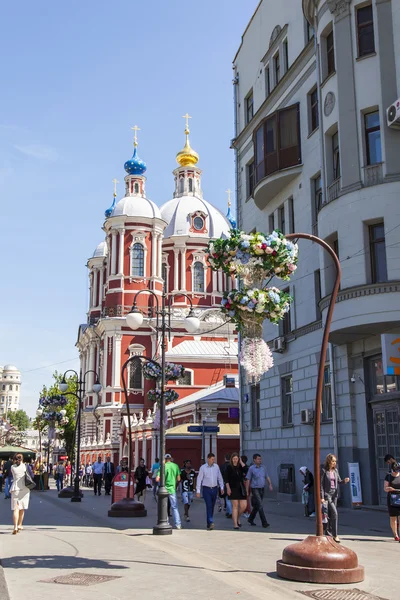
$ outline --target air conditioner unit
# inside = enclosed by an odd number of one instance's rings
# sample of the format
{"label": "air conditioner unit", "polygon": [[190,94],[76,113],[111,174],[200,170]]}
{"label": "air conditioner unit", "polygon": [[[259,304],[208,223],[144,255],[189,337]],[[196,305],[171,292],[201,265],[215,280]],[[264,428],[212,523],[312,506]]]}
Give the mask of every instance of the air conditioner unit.
{"label": "air conditioner unit", "polygon": [[387,123],[388,127],[400,129],[400,99],[397,99],[387,110]]}
{"label": "air conditioner unit", "polygon": [[310,424],[314,423],[314,410],[310,409],[305,409],[301,410],[301,423],[304,424]]}
{"label": "air conditioner unit", "polygon": [[284,337],[277,337],[279,338],[275,338],[272,343],[272,351],[275,352],[281,353],[284,352],[286,346]]}

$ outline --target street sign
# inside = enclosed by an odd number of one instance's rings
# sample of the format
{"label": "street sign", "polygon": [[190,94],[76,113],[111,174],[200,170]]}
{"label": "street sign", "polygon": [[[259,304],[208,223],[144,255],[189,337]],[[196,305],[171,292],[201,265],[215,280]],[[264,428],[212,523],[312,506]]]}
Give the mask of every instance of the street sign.
{"label": "street sign", "polygon": [[[205,424],[204,429],[204,433],[218,433],[221,429],[217,426],[206,426]],[[199,425],[195,425],[197,426],[188,426],[188,432],[197,433],[203,433],[203,426]]]}
{"label": "street sign", "polygon": [[202,433],[203,429],[203,427],[201,426],[188,426],[188,432],[197,433]]}
{"label": "street sign", "polygon": [[228,412],[228,417],[231,418],[239,418],[239,408],[237,407],[229,407]]}
{"label": "street sign", "polygon": [[217,426],[204,426],[204,432],[207,433],[218,433],[220,430],[221,429]]}

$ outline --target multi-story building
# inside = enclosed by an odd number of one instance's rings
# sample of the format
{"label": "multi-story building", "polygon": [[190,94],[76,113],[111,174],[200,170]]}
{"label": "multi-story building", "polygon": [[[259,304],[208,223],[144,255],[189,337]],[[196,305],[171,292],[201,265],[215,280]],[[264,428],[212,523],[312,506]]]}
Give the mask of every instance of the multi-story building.
{"label": "multi-story building", "polygon": [[[347,472],[347,461],[360,463],[364,504],[386,503],[382,484],[386,469],[383,458],[388,451],[400,458],[400,377],[386,376],[382,369],[381,334],[399,332],[400,248],[400,120],[400,50],[400,0],[308,0],[287,2],[261,1],[244,33],[234,61],[235,123],[235,148],[239,227],[245,231],[279,229],[284,233],[303,232],[316,234],[334,248],[341,262],[342,278],[330,336],[330,349],[326,359],[322,417],[321,461],[328,452],[337,452],[341,471]],[[293,465],[292,479],[301,465],[313,466],[313,413],[322,330],[334,281],[332,258],[312,242],[300,241],[299,267],[291,281],[279,285],[289,290],[293,298],[290,312],[279,328],[267,323],[263,333],[275,351],[275,367],[255,386],[241,390],[250,400],[243,404],[243,448],[247,455],[259,450],[277,484],[281,465]],[[296,476],[296,491],[299,496],[302,482]],[[351,502],[348,487],[344,501]],[[390,117],[386,110],[393,104]]]}
{"label": "multi-story building", "polygon": [[21,381],[21,373],[14,365],[8,364],[3,367],[0,367],[0,415],[7,419],[7,414],[12,411],[13,412],[19,410]]}

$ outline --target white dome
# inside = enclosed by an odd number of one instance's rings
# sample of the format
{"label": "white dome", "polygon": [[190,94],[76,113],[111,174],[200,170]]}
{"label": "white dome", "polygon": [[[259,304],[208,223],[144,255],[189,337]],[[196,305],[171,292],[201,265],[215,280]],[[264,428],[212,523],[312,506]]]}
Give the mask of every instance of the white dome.
{"label": "white dome", "polygon": [[110,217],[119,216],[142,217],[151,218],[149,219],[156,218],[162,219],[160,210],[155,203],[148,199],[141,196],[130,196],[122,198],[116,205]]}
{"label": "white dome", "polygon": [[[164,233],[165,238],[173,236],[189,235],[191,237],[220,238],[223,234],[227,236],[231,228],[230,223],[221,211],[203,199],[193,196],[179,196],[169,201],[161,207],[161,214],[163,219],[169,223]],[[207,229],[207,233],[194,233],[190,231],[191,224],[189,215],[197,211],[201,211],[207,215],[206,223]]]}
{"label": "white dome", "polygon": [[94,258],[103,257],[107,256],[108,248],[107,250],[107,245],[105,241],[102,241],[96,248],[94,252],[92,257]]}
{"label": "white dome", "polygon": [[8,364],[3,367],[4,372],[5,371],[19,371],[14,365]]}

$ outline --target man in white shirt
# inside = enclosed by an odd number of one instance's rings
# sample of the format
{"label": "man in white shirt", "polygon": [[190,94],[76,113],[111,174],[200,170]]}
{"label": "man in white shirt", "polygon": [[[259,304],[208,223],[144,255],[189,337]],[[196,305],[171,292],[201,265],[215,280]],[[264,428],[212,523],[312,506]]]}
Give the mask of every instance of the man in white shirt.
{"label": "man in white shirt", "polygon": [[101,494],[101,488],[104,471],[104,464],[101,459],[101,457],[99,454],[98,459],[95,463],[93,463],[92,467],[94,482],[94,494],[95,496],[98,492],[99,497]]}
{"label": "man in white shirt", "polygon": [[207,457],[207,463],[201,466],[198,474],[196,487],[197,497],[200,498],[200,492],[202,487],[203,497],[206,505],[207,525],[207,530],[214,530],[214,523],[213,518],[215,505],[218,494],[218,487],[223,495],[224,491],[224,483],[219,466],[215,462],[215,456],[213,453],[209,453]]}

